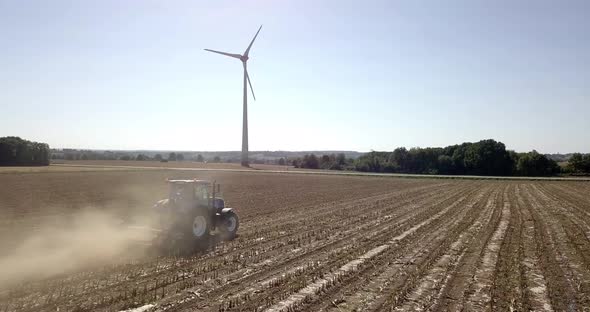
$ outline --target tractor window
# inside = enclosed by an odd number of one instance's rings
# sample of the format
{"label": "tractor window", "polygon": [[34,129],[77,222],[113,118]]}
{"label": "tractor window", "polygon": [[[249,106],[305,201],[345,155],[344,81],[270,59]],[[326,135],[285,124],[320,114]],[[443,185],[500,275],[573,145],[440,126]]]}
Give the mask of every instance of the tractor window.
{"label": "tractor window", "polygon": [[208,195],[207,188],[206,186],[198,186],[195,191],[195,195],[196,199],[200,199],[198,200],[204,199],[204,200],[208,199]]}
{"label": "tractor window", "polygon": [[193,195],[192,192],[192,187],[183,185],[181,186],[179,186],[176,190],[176,198],[186,200],[191,200]]}

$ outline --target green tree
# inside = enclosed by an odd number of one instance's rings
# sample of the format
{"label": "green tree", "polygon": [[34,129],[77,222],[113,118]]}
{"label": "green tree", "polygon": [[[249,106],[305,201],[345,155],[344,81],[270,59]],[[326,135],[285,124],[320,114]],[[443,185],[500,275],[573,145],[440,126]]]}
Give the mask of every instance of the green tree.
{"label": "green tree", "polygon": [[[412,148],[408,150],[404,148],[397,148],[392,153],[374,151],[364,154],[354,161],[354,168],[359,171],[382,172],[396,172],[411,173],[434,174],[438,173],[444,174],[490,175],[505,176],[514,175],[517,171],[517,165],[520,155],[512,151],[508,151],[503,143],[492,140],[484,140],[474,143],[466,143],[448,146],[444,148]],[[537,165],[542,164],[542,170],[534,173],[545,175],[559,172],[554,163],[539,156]],[[578,167],[583,167],[584,157],[578,157]],[[521,172],[525,167],[524,159],[521,165]],[[322,162],[326,162],[323,157]]]}
{"label": "green tree", "polygon": [[319,167],[323,169],[328,169],[330,168],[332,164],[332,160],[330,157],[330,155],[322,155],[320,159],[319,160]]}
{"label": "green tree", "polygon": [[8,165],[12,166],[27,165],[49,165],[50,153],[50,149],[48,145],[44,143],[34,142],[22,139],[19,137],[2,137],[0,140],[0,165]]}
{"label": "green tree", "polygon": [[580,153],[574,153],[570,158],[568,161],[567,167],[570,172],[581,174],[579,173],[590,173],[590,154],[584,155]]}
{"label": "green tree", "polygon": [[197,161],[199,162],[203,162],[204,160],[203,156],[200,154],[198,154],[197,157]]}
{"label": "green tree", "polygon": [[[390,161],[389,153],[385,152],[380,152],[372,151],[358,158],[355,163],[355,169],[359,171],[370,172],[396,172],[397,164]],[[393,159],[393,157],[390,158]]]}
{"label": "green tree", "polygon": [[494,175],[499,176],[510,175],[512,174],[513,162],[503,143],[492,140],[483,140],[468,146],[465,153],[464,163],[468,174],[485,175]]}
{"label": "green tree", "polygon": [[568,165],[567,165],[571,172],[578,173],[583,172],[584,166],[584,156],[580,153],[575,153],[569,158],[568,163]]}
{"label": "green tree", "polygon": [[304,157],[302,161],[300,166],[303,168],[316,169],[320,168],[319,167],[319,161],[316,155],[314,154],[310,154],[308,155],[304,155]]}
{"label": "green tree", "polygon": [[169,152],[168,160],[171,161],[175,161],[177,160],[177,156],[175,152],[171,152],[170,154]]}
{"label": "green tree", "polygon": [[548,158],[544,155],[538,153],[537,151],[533,150],[532,152],[520,154],[516,166],[517,170],[517,174],[524,176],[548,176],[553,175],[559,173],[559,166],[555,161]]}
{"label": "green tree", "polygon": [[396,148],[393,152],[390,158],[390,161],[395,162],[395,163],[398,167],[400,172],[410,172],[409,164],[410,158],[410,157],[409,153],[407,149],[403,147],[399,148]]}
{"label": "green tree", "polygon": [[453,160],[451,156],[445,155],[440,155],[438,158],[438,173],[443,174],[451,174],[453,170]]}
{"label": "green tree", "polygon": [[338,165],[343,166],[347,165],[346,164],[346,157],[344,153],[339,153],[336,157],[336,161]]}

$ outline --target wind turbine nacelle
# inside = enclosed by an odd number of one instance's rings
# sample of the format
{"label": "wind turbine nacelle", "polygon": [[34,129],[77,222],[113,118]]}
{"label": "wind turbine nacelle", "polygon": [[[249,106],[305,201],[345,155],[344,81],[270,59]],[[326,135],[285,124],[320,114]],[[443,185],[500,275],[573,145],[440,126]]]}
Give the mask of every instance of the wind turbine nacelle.
{"label": "wind turbine nacelle", "polygon": [[248,56],[242,55],[241,55],[240,59],[242,62],[246,62],[249,58]]}

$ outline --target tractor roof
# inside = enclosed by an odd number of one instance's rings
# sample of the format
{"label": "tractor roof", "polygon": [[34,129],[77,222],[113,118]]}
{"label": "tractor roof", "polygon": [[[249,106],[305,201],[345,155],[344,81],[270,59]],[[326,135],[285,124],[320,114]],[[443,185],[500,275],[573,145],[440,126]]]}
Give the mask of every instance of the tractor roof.
{"label": "tractor roof", "polygon": [[175,184],[202,184],[200,185],[207,184],[205,185],[211,184],[211,182],[207,180],[188,179],[179,179],[175,180],[167,180],[167,182]]}

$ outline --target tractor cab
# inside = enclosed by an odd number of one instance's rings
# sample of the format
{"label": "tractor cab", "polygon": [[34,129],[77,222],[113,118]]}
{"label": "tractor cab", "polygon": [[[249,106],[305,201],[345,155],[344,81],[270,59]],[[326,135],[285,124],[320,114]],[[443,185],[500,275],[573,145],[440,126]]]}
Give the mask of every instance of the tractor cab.
{"label": "tractor cab", "polygon": [[211,200],[213,200],[213,195],[210,189],[212,184],[208,181],[200,180],[168,180],[170,185],[169,192],[169,199],[175,207],[183,211],[187,211],[190,209],[200,207],[198,208],[208,207]]}
{"label": "tractor cab", "polygon": [[207,207],[220,214],[225,207],[225,203],[222,197],[220,184],[217,184],[215,181],[211,182],[207,180],[198,180],[195,179],[191,180],[167,180],[170,185],[170,190],[169,199],[175,203],[189,203],[198,207]]}

